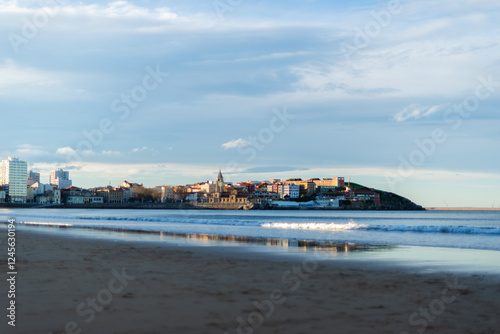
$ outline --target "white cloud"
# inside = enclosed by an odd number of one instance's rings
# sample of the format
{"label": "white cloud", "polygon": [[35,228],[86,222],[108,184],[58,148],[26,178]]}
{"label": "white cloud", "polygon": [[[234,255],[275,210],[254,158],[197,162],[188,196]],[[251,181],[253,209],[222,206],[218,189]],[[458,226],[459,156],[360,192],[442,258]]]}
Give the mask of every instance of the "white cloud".
{"label": "white cloud", "polygon": [[182,16],[167,7],[150,8],[134,4],[127,1],[116,1],[103,4],[95,3],[87,4],[67,2],[57,5],[58,1],[54,1],[47,6],[36,6],[15,1],[8,3],[0,1],[0,26],[8,27],[9,31],[20,35],[21,31],[19,21],[25,18],[29,19],[37,15],[48,16],[48,23],[41,28],[45,31],[60,33],[93,34],[100,32],[105,34],[114,33],[122,34],[126,32],[135,33],[158,33],[172,31],[172,29],[190,29],[199,25],[207,25],[206,19],[200,19],[200,15],[193,13],[191,17]]}
{"label": "white cloud", "polygon": [[0,87],[8,88],[14,86],[22,85],[23,86],[50,87],[61,84],[61,73],[50,73],[33,68],[19,66],[11,59],[8,58],[3,60],[3,63],[0,63]]}
{"label": "white cloud", "polygon": [[61,147],[63,148],[59,148],[56,150],[56,154],[63,155],[73,156],[78,155],[84,156],[89,157],[87,156],[92,156],[96,155],[96,152],[92,150],[77,151],[70,147]]}
{"label": "white cloud", "polygon": [[432,106],[431,107],[418,104],[411,104],[403,109],[403,110],[394,116],[394,119],[398,122],[402,122],[406,121],[410,119],[418,119],[426,117],[445,109],[450,105],[444,104]]}
{"label": "white cloud", "polygon": [[75,155],[77,152],[73,149],[70,147],[62,147],[57,149],[56,154],[63,155]]}
{"label": "white cloud", "polygon": [[250,144],[247,140],[240,138],[239,139],[233,140],[230,141],[221,145],[221,147],[225,149],[225,150],[232,149],[240,147],[244,147]]}
{"label": "white cloud", "polygon": [[150,147],[144,146],[140,148],[134,148],[132,151],[132,153],[145,152],[154,152],[154,150],[149,148]]}
{"label": "white cloud", "polygon": [[22,144],[24,145],[19,145],[17,150],[15,151],[15,155],[18,156],[23,156],[30,157],[47,155],[50,153],[42,149],[42,147],[28,144]]}
{"label": "white cloud", "polygon": [[[447,5],[439,5],[441,11],[428,16],[427,1],[413,1],[404,4],[404,9],[400,15],[393,18],[390,25],[368,41],[365,47],[356,48],[347,61],[339,46],[334,47],[338,54],[332,54],[331,60],[319,61],[305,58],[303,63],[297,63],[291,66],[291,71],[301,79],[296,84],[297,91],[308,93],[314,101],[322,97],[333,99],[344,98],[369,98],[375,94],[398,98],[430,96],[443,96],[455,99],[463,98],[476,88],[478,77],[492,73],[498,65],[496,55],[500,50],[500,45],[498,35],[486,33],[490,31],[496,31],[497,27],[493,25],[495,14],[494,10],[477,13],[477,7],[467,8],[472,4],[461,2],[461,12],[457,15],[449,15]],[[356,35],[354,23],[335,33],[333,38],[339,38],[351,45],[357,45],[353,42]]]}
{"label": "white cloud", "polygon": [[145,7],[141,7],[126,1],[115,1],[103,6],[95,4],[86,5],[66,3],[61,5],[53,6],[42,6],[38,7],[24,6],[15,0],[10,2],[4,2],[0,3],[0,9],[3,14],[13,14],[32,15],[44,11],[51,14],[50,17],[61,16],[91,16],[95,18],[123,18],[127,19],[136,18],[150,19],[162,21],[168,21],[178,19],[180,16],[173,12],[168,7],[163,7],[151,9]]}

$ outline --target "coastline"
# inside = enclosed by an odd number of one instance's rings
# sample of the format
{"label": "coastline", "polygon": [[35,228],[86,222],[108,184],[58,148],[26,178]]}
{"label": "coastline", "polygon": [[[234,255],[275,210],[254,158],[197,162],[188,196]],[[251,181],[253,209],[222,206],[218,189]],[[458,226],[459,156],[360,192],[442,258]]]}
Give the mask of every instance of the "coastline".
{"label": "coastline", "polygon": [[425,210],[430,211],[500,211],[500,208],[468,208],[464,207],[452,208],[445,207],[447,208],[441,207],[426,207]]}
{"label": "coastline", "polygon": [[[499,333],[496,310],[500,309],[498,275],[436,273],[424,274],[408,268],[371,262],[301,260],[293,257],[273,256],[267,253],[251,252],[235,252],[233,247],[199,247],[154,243],[101,240],[71,237],[20,229],[17,236],[18,260],[18,325],[16,330],[6,329],[6,333],[66,333],[68,323],[84,333],[251,333],[331,333],[334,328],[335,332],[390,333],[416,333],[420,328],[430,333]],[[89,297],[102,302],[94,313],[86,303]],[[428,320],[418,312],[422,307],[431,310]],[[123,282],[121,291],[119,284],[109,285],[115,277],[121,277]]]}
{"label": "coastline", "polygon": [[[99,204],[71,204],[49,205],[43,205],[27,203],[22,204],[4,203],[0,203],[0,209],[87,209],[114,209],[118,210],[123,209],[167,210],[246,210],[241,204],[219,204],[212,206],[199,206],[186,203],[172,203],[158,204],[154,203],[120,204],[113,204],[109,203]],[[255,207],[249,210],[259,210],[282,211],[290,210],[297,211],[307,210],[314,211],[426,211],[426,209],[421,207],[417,208],[389,208],[381,207],[377,208],[360,206],[360,207],[300,207]]]}

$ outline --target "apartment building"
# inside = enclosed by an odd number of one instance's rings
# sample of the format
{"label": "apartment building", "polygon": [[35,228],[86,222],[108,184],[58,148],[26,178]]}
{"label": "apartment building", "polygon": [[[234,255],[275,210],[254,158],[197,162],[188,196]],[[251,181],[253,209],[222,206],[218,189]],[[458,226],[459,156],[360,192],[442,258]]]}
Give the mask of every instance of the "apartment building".
{"label": "apartment building", "polygon": [[18,158],[9,157],[8,160],[3,160],[0,165],[0,185],[5,189],[8,202],[15,203],[26,203],[27,199],[27,190],[28,168],[27,162],[19,160]]}
{"label": "apartment building", "polygon": [[61,169],[57,169],[57,170],[51,172],[50,177],[50,184],[58,188],[64,189],[72,186],[72,180],[69,179],[69,172]]}

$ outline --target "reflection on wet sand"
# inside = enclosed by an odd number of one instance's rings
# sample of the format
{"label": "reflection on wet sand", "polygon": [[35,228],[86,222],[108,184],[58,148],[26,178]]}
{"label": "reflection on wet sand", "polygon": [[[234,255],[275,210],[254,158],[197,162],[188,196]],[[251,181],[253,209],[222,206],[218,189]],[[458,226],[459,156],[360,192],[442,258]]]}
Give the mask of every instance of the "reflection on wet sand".
{"label": "reflection on wet sand", "polygon": [[397,246],[389,245],[361,244],[348,242],[311,240],[283,239],[275,238],[257,237],[207,234],[197,233],[187,233],[160,231],[152,231],[137,229],[131,229],[104,227],[76,226],[71,224],[45,223],[33,223],[27,222],[23,225],[31,226],[78,229],[83,230],[90,230],[108,232],[117,232],[123,234],[136,234],[157,235],[162,239],[166,237],[172,240],[179,239],[184,239],[211,242],[221,242],[235,244],[245,244],[280,247],[287,248],[301,248],[305,250],[310,250],[328,252],[361,252],[393,249]]}

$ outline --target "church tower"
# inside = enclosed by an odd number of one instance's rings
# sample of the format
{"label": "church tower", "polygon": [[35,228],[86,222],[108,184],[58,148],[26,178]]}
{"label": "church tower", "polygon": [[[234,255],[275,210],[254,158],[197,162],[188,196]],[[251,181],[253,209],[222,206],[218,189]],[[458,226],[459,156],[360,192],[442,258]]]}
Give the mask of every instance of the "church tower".
{"label": "church tower", "polygon": [[220,169],[217,177],[216,186],[215,192],[221,193],[224,192],[224,182],[222,174]]}

